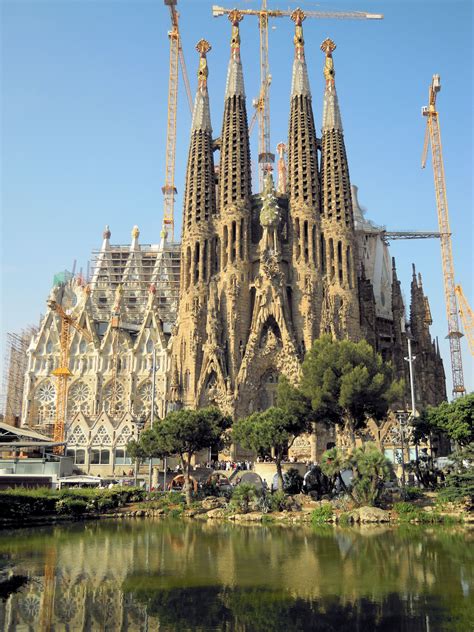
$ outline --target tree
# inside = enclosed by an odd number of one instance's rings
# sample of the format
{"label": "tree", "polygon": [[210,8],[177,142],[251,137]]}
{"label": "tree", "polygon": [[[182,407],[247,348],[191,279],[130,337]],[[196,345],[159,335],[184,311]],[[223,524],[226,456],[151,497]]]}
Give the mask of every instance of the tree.
{"label": "tree", "polygon": [[[323,454],[321,468],[326,475],[338,479],[342,489],[359,505],[375,505],[380,498],[385,481],[389,480],[392,473],[391,463],[377,447],[374,443],[368,442],[349,453],[344,453],[336,448],[332,448]],[[350,469],[353,473],[353,478],[350,485],[346,485],[340,471]]]}
{"label": "tree", "polygon": [[262,412],[258,412],[239,420],[234,424],[232,432],[233,439],[244,447],[259,452],[274,450],[276,466],[280,489],[283,489],[283,478],[281,465],[284,454],[292,444],[295,438],[301,434],[310,430],[310,421],[303,415],[293,415],[279,407],[272,407]]}
{"label": "tree", "polygon": [[348,340],[334,340],[329,336],[324,336],[316,341],[303,362],[300,389],[301,393],[310,400],[315,420],[335,424],[342,425],[346,436],[354,448],[355,444],[355,434],[366,426],[368,419],[384,420],[391,402],[401,398],[403,391],[403,382],[395,380],[392,366],[382,360],[381,356],[365,340],[355,343]]}
{"label": "tree", "polygon": [[444,402],[435,407],[428,407],[417,423],[417,435],[424,437],[429,436],[430,432],[442,432],[448,436],[452,441],[462,447],[474,442],[474,392],[461,398],[457,399],[450,403]]}
{"label": "tree", "polygon": [[221,414],[217,408],[210,407],[197,410],[186,409],[169,413],[164,419],[157,423],[150,429],[141,434],[139,444],[148,458],[167,456],[178,456],[184,474],[186,503],[191,505],[191,493],[190,472],[191,460],[196,453],[213,445],[218,450],[223,448],[226,442],[225,431],[230,428],[232,422],[230,418]]}
{"label": "tree", "polygon": [[142,462],[149,457],[149,451],[142,445],[141,440],[137,442],[134,438],[128,442],[126,448],[126,452],[129,457],[134,461],[135,465],[135,486],[137,486],[138,465]]}

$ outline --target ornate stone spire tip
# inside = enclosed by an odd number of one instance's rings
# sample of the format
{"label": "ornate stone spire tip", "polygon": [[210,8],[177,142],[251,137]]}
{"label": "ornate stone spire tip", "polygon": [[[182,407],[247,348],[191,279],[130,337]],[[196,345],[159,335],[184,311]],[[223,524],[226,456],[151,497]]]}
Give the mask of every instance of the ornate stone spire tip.
{"label": "ornate stone spire tip", "polygon": [[210,44],[207,40],[203,39],[199,40],[195,47],[197,52],[204,56],[209,52],[212,48]]}
{"label": "ornate stone spire tip", "polygon": [[131,233],[132,238],[137,240],[140,234],[140,233],[139,229],[137,225],[135,225],[132,230]]}
{"label": "ornate stone spire tip", "polygon": [[229,12],[228,17],[229,21],[234,25],[232,26],[238,26],[238,23],[242,21],[243,19],[243,14],[239,10],[235,8]]}
{"label": "ornate stone spire tip", "polygon": [[291,14],[291,20],[294,21],[297,26],[301,26],[302,22],[306,19],[306,15],[302,9],[298,7]]}
{"label": "ornate stone spire tip", "polygon": [[320,47],[323,52],[329,57],[336,48],[336,45],[334,41],[330,38],[326,38],[322,43]]}
{"label": "ornate stone spire tip", "polygon": [[106,225],[103,234],[103,239],[110,239],[111,235],[111,233],[109,225]]}

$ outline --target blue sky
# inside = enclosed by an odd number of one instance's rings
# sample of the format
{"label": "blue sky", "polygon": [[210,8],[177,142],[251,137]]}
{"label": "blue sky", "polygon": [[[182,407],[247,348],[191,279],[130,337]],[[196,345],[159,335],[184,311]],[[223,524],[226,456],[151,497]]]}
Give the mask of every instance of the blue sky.
{"label": "blue sky", "polygon": [[[92,249],[100,246],[103,226],[110,223],[113,243],[128,243],[133,224],[140,226],[142,243],[157,243],[161,226],[167,101],[169,13],[161,0],[67,0],[55,1],[1,0],[1,138],[2,284],[1,315],[2,344],[5,333],[39,321],[55,273],[74,264],[85,269]],[[432,75],[439,72],[443,86],[438,98],[457,280],[473,306],[472,103],[473,4],[469,1],[364,1],[316,3],[300,1],[298,5],[307,10],[353,9],[384,13],[384,21],[326,20],[307,19],[304,24],[307,58],[317,128],[321,125],[323,86],[321,42],[329,35],[337,44],[334,60],[352,182],[359,186],[359,200],[372,220],[393,230],[436,230],[437,222],[431,161],[424,172],[419,168],[425,125],[420,109],[426,102]],[[197,54],[193,46],[203,36],[211,42],[209,84],[214,135],[220,134],[230,29],[227,19],[211,17],[211,0],[179,0],[184,51],[193,93],[196,87]],[[432,334],[439,336],[450,390],[450,369],[439,243],[434,241],[394,242],[391,248],[408,299],[412,260],[422,274],[434,318]],[[287,138],[290,81],[293,52],[293,24],[288,18],[271,21],[270,37],[272,146]],[[259,92],[258,33],[256,18],[245,18],[241,25],[242,50],[249,116],[252,98]],[[190,117],[181,83],[176,167],[178,232],[180,228]],[[466,387],[474,388],[473,362],[463,342]],[[257,8],[260,2],[238,2],[240,7]],[[269,6],[286,9],[288,4],[269,1]],[[251,144],[256,157],[256,127]]]}

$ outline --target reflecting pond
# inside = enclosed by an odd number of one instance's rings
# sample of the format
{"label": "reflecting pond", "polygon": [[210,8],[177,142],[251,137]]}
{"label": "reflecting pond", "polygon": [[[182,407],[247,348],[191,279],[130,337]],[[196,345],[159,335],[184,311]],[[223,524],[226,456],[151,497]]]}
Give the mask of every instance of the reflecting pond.
{"label": "reflecting pond", "polygon": [[0,630],[95,630],[126,631],[130,630],[272,632],[296,630],[352,631],[474,631],[474,569],[472,547],[474,532],[461,528],[423,527],[331,528],[264,526],[245,527],[226,524],[151,520],[85,523],[0,533]]}

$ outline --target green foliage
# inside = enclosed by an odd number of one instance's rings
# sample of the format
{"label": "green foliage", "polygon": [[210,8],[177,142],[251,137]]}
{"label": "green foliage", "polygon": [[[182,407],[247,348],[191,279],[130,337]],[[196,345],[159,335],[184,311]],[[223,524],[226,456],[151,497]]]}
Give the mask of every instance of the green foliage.
{"label": "green foliage", "polygon": [[238,420],[233,427],[233,437],[235,441],[244,447],[259,452],[268,452],[274,448],[277,471],[281,488],[283,485],[283,476],[281,470],[281,463],[284,453],[295,438],[310,429],[310,421],[303,416],[295,415],[280,407],[272,407],[262,412],[254,413],[248,417]]}
{"label": "green foliage", "polygon": [[435,407],[429,407],[423,414],[417,424],[417,435],[421,438],[427,437],[430,432],[443,432],[453,441],[461,446],[466,446],[474,442],[474,393],[461,397],[450,403],[444,402]]}
{"label": "green foliage", "polygon": [[60,515],[66,515],[76,517],[80,516],[84,514],[88,511],[88,505],[87,501],[81,498],[67,497],[59,499],[56,503],[56,513]]}
{"label": "green foliage", "polygon": [[350,458],[350,463],[354,472],[354,478],[352,484],[352,494],[357,503],[361,505],[375,505],[379,501],[385,482],[389,481],[392,473],[392,466],[390,462],[374,443],[367,442],[353,452]]}
{"label": "green foliage", "polygon": [[401,397],[404,383],[395,381],[392,367],[383,360],[365,340],[355,343],[348,340],[337,341],[328,336],[323,336],[316,341],[303,362],[300,390],[311,402],[315,420],[337,424],[347,423],[353,432],[365,427],[368,418],[382,420],[386,415],[389,404]]}
{"label": "green foliage", "polygon": [[291,468],[285,472],[284,477],[284,483],[283,487],[284,491],[288,494],[297,494],[301,492],[303,484],[303,477],[299,473],[299,471],[295,468]]}
{"label": "green foliage", "polygon": [[275,512],[284,511],[287,507],[287,503],[288,499],[284,491],[280,490],[276,490],[274,493],[269,496],[270,500],[271,511],[277,511]]}
{"label": "green foliage", "polygon": [[20,488],[0,491],[0,513],[1,517],[20,518],[32,516],[40,516],[57,513],[73,515],[74,511],[68,507],[75,507],[75,501],[80,501],[77,507],[85,506],[88,512],[98,512],[102,513],[130,502],[136,502],[144,498],[146,492],[139,488],[122,488],[118,486],[110,489],[82,488],[55,490],[47,488],[28,489]]}
{"label": "green foliage", "polygon": [[311,521],[313,525],[320,525],[325,523],[331,520],[333,516],[333,510],[331,504],[323,504],[312,511],[311,516]]}
{"label": "green foliage", "polygon": [[216,407],[209,407],[196,410],[187,409],[171,412],[162,420],[141,434],[139,444],[141,451],[149,458],[161,458],[165,456],[179,456],[184,466],[185,488],[187,503],[189,507],[191,503],[191,488],[189,476],[189,471],[191,460],[194,454],[211,446],[221,451],[228,441],[228,436],[224,433],[231,427],[232,421],[230,417],[222,415]]}
{"label": "green foliage", "polygon": [[470,444],[452,455],[454,463],[449,474],[447,475],[444,488],[439,493],[440,498],[448,502],[465,502],[470,510],[474,507],[474,444]]}
{"label": "green foliage", "polygon": [[421,498],[423,495],[422,491],[419,488],[411,486],[405,486],[404,495],[406,500],[415,500]]}
{"label": "green foliage", "polygon": [[140,438],[140,444],[147,457],[159,458],[163,456],[182,455],[191,456],[203,449],[214,446],[218,449],[222,449],[226,443],[224,432],[230,427],[232,422],[230,418],[222,415],[217,408],[210,407],[197,410],[188,409],[171,412],[151,429],[144,431]]}
{"label": "green foliage", "polygon": [[231,508],[242,512],[243,513],[248,513],[251,503],[257,500],[257,491],[254,485],[247,483],[240,483],[233,491],[230,503]]}
{"label": "green foliage", "polygon": [[[327,451],[322,455],[321,469],[329,477],[338,478],[342,488],[347,491],[355,502],[360,505],[375,505],[380,499],[385,482],[391,479],[392,467],[390,462],[374,443],[367,442],[347,455],[335,447]],[[340,474],[341,470],[352,469],[354,475],[350,488],[347,488]]]}
{"label": "green foliage", "polygon": [[414,522],[422,524],[435,524],[439,523],[446,524],[454,524],[460,522],[461,520],[453,516],[448,516],[440,514],[438,511],[428,512],[408,502],[399,502],[394,504],[394,509],[398,516],[400,522]]}
{"label": "green foliage", "polygon": [[280,376],[277,389],[277,404],[278,408],[282,409],[292,417],[298,420],[298,423],[304,426],[312,419],[312,409],[310,399],[303,394],[301,390],[290,384],[286,377]]}

